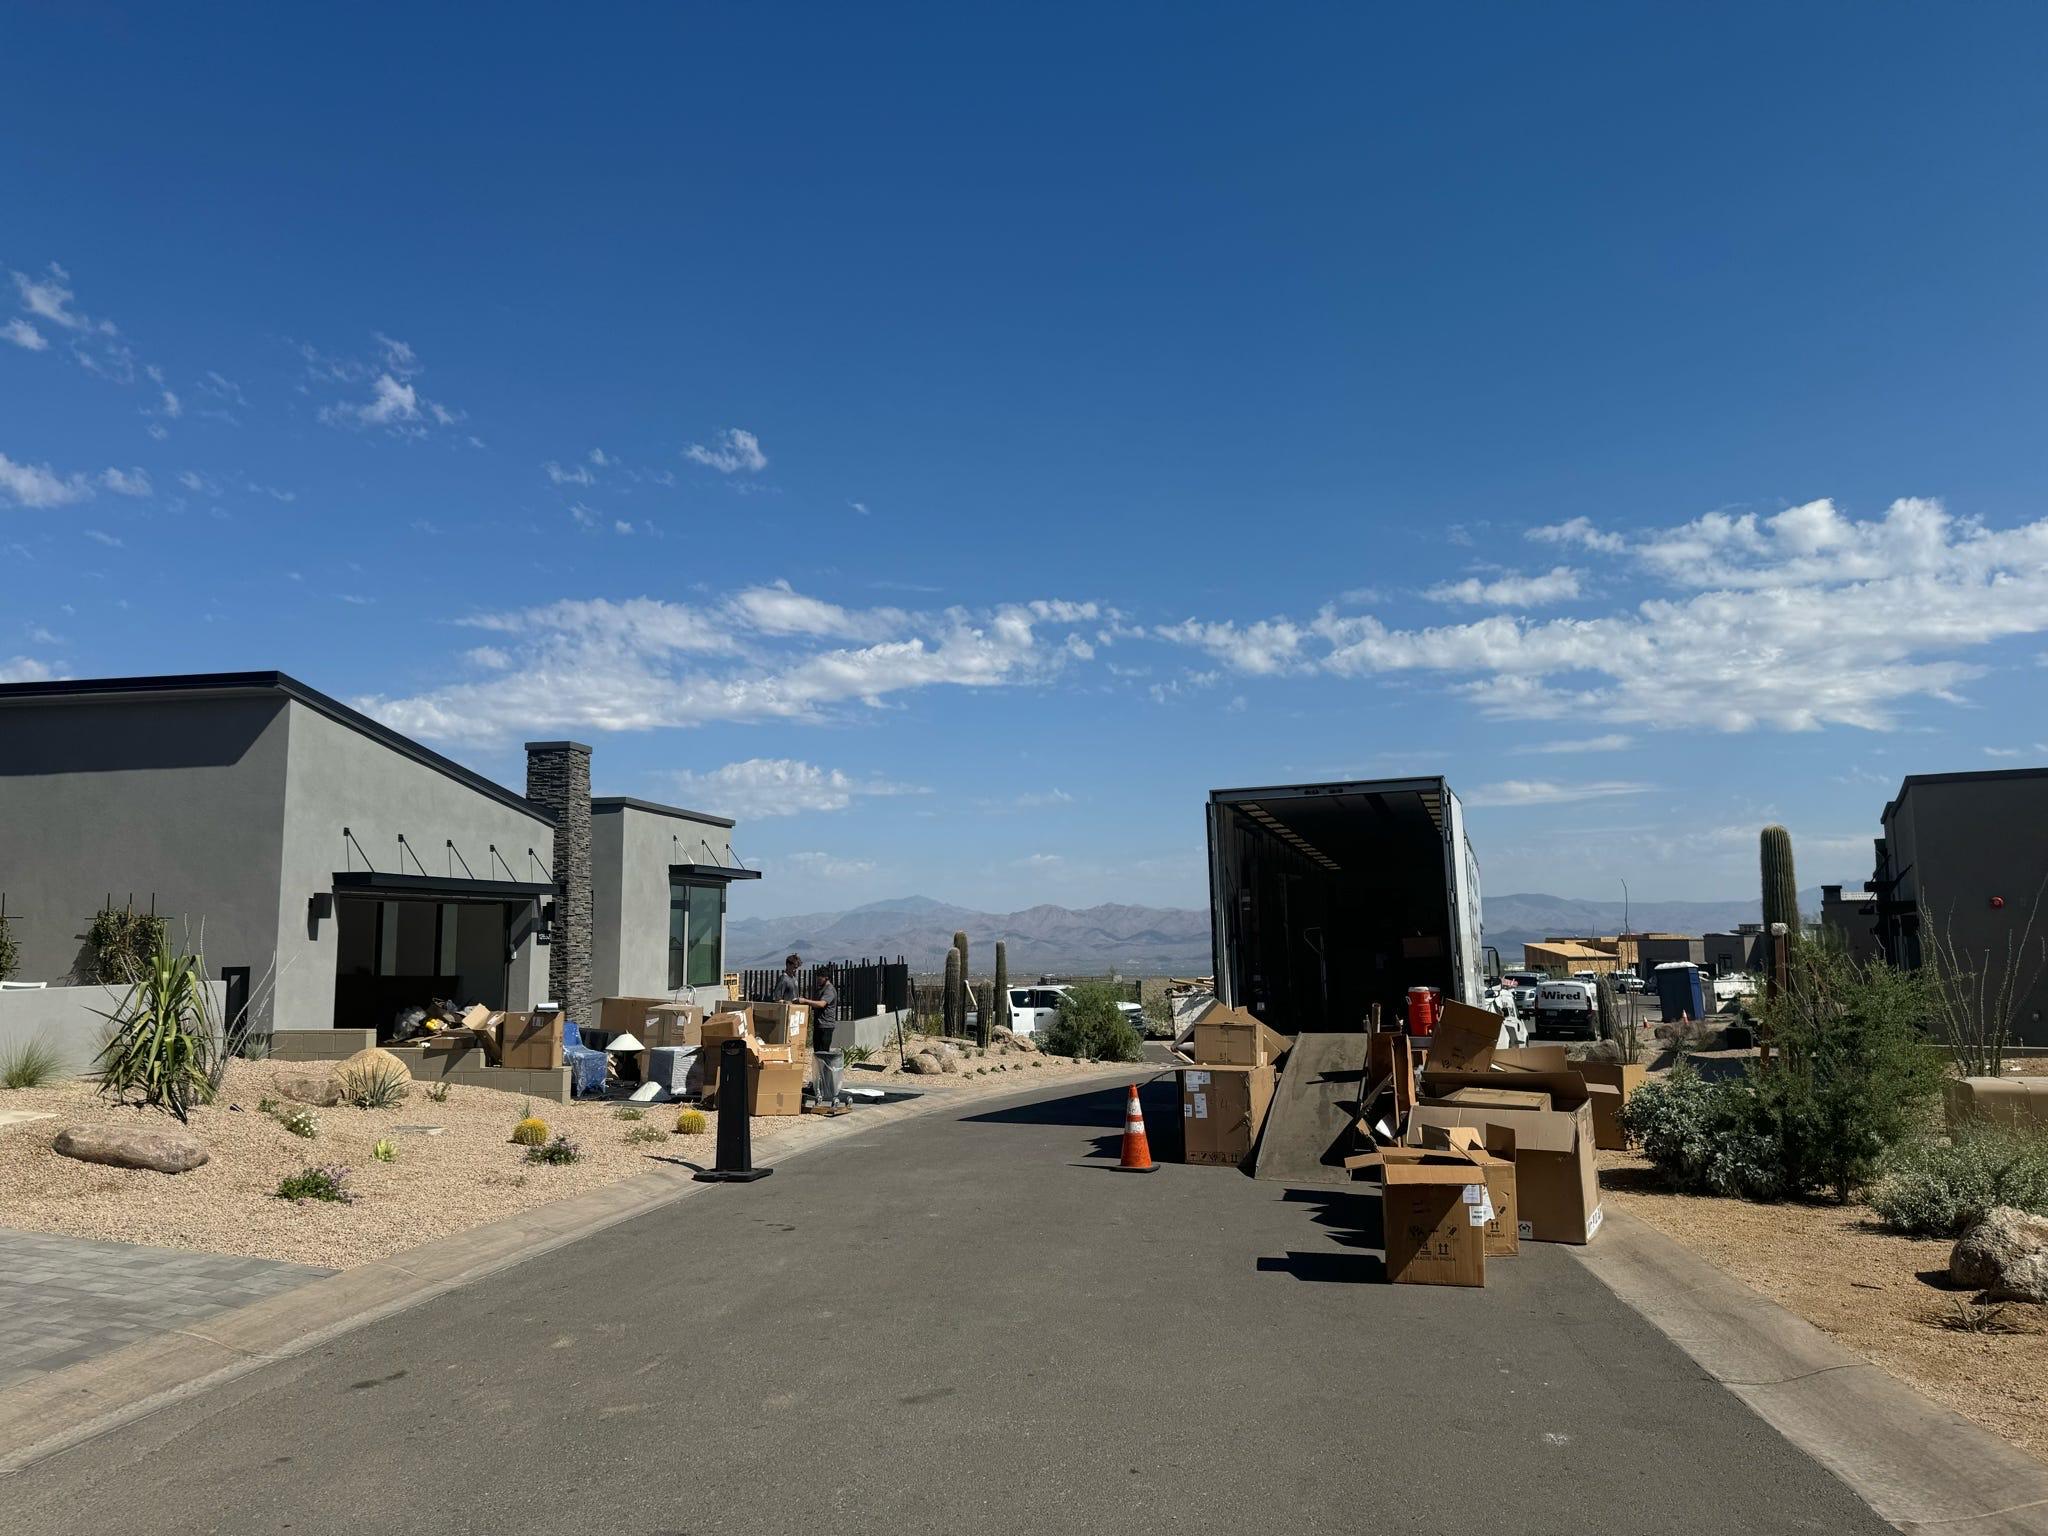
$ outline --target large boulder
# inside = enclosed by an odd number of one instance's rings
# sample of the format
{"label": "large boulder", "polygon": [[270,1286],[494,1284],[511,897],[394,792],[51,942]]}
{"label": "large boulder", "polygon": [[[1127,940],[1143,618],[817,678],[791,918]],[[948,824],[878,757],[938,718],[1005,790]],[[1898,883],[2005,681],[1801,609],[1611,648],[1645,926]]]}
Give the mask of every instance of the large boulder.
{"label": "large boulder", "polygon": [[410,1080],[411,1074],[410,1068],[402,1058],[389,1050],[373,1046],[359,1051],[345,1059],[335,1068],[335,1078],[344,1081],[359,1073],[368,1074],[373,1070],[394,1072],[401,1077]]}
{"label": "large boulder", "polygon": [[96,1123],[67,1126],[59,1131],[51,1146],[57,1154],[83,1161],[117,1167],[149,1170],[174,1174],[192,1170],[208,1162],[210,1154],[205,1143],[190,1131],[169,1126]]}
{"label": "large boulder", "polygon": [[1959,1284],[1986,1292],[1990,1299],[2048,1302],[2048,1217],[2033,1215],[2012,1206],[1995,1208],[1985,1220],[1959,1239],[1952,1250],[1949,1267],[1950,1277]]}
{"label": "large boulder", "polygon": [[279,1072],[275,1080],[279,1093],[297,1103],[321,1107],[334,1107],[340,1103],[341,1093],[335,1074],[330,1070],[322,1068]]}

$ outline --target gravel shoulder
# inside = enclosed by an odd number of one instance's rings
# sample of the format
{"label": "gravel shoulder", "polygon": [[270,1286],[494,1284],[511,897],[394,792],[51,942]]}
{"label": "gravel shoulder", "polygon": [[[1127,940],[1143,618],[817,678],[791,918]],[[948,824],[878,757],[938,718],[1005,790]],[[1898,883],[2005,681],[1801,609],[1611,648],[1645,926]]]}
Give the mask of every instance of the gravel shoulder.
{"label": "gravel shoulder", "polygon": [[[0,1226],[346,1269],[680,1160],[709,1164],[714,1136],[673,1134],[676,1106],[648,1106],[642,1119],[620,1119],[610,1103],[532,1104],[530,1111],[580,1144],[582,1159],[567,1165],[531,1165],[509,1135],[529,1100],[494,1090],[457,1086],[446,1103],[432,1103],[418,1087],[392,1110],[318,1109],[318,1136],[301,1139],[256,1106],[265,1096],[281,1098],[279,1074],[305,1072],[304,1064],[233,1062],[217,1103],[193,1112],[191,1127],[210,1146],[211,1162],[177,1176],[84,1163],[54,1154],[49,1143],[64,1125],[104,1121],[176,1125],[167,1116],[102,1100],[88,1081],[0,1092],[0,1110],[41,1112],[56,1118],[0,1124]],[[848,1086],[880,1087],[964,1101],[1066,1078],[1101,1078],[1110,1068],[1035,1055],[965,1059],[960,1074],[909,1077],[895,1069],[849,1071]],[[355,1203],[289,1202],[275,1197],[279,1179],[311,1163],[347,1166]],[[815,1137],[833,1122],[807,1115],[752,1120],[754,1159],[762,1163]],[[381,1137],[397,1143],[397,1162],[378,1163],[371,1150]],[[629,1141],[630,1133],[650,1127],[665,1133],[659,1140]],[[401,1128],[438,1125],[436,1136]]]}

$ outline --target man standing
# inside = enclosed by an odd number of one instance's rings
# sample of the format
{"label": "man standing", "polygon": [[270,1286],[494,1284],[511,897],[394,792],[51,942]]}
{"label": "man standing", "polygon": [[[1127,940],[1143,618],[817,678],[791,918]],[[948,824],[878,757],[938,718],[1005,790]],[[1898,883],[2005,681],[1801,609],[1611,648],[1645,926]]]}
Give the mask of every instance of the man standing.
{"label": "man standing", "polygon": [[777,978],[775,1001],[784,1003],[802,1001],[799,974],[801,966],[801,957],[795,953],[786,957],[784,972]]}
{"label": "man standing", "polygon": [[837,992],[834,966],[827,964],[818,970],[815,986],[816,995],[805,1000],[812,1008],[812,1048],[815,1061],[814,1095],[819,1105],[827,1107],[844,1107],[843,1079],[844,1055],[835,1049]]}

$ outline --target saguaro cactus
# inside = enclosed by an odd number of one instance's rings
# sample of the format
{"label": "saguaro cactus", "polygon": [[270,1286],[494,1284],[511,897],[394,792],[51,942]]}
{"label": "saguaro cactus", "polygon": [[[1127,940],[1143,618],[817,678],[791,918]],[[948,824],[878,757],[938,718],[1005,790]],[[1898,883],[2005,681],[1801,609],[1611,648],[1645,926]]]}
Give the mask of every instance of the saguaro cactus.
{"label": "saguaro cactus", "polygon": [[1772,924],[1783,923],[1788,939],[1796,941],[1800,932],[1796,877],[1792,845],[1788,830],[1780,825],[1769,825],[1762,830],[1760,838],[1761,892],[1761,916],[1767,932]]}
{"label": "saguaro cactus", "polygon": [[997,1027],[1008,1028],[1010,1021],[1006,945],[1001,941],[996,941],[991,1006],[984,1014],[979,1031],[979,1043],[985,1047],[990,1043],[993,1029]]}
{"label": "saguaro cactus", "polygon": [[964,981],[961,950],[957,947],[948,950],[945,966],[942,1008],[943,1012],[942,1030],[948,1037],[963,1034],[964,1006]]}

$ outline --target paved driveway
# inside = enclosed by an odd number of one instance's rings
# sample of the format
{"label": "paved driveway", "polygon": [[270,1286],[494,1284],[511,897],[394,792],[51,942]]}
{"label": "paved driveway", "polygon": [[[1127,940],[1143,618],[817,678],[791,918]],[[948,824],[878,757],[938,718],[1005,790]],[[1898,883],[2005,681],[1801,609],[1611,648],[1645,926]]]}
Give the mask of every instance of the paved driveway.
{"label": "paved driveway", "polygon": [[[1120,1095],[1069,1090],[1008,1107],[915,1119],[832,1144],[753,1186],[713,1189],[231,1383],[31,1469],[0,1490],[0,1527],[49,1533],[132,1527],[202,1531],[995,1532],[1887,1532],[1847,1489],[1791,1448],[1560,1250],[1535,1245],[1495,1268],[1485,1291],[1385,1286],[1354,1222],[1372,1211],[1341,1190],[1291,1191],[1222,1171],[1172,1166],[1142,1177],[1111,1170]],[[1151,1094],[1147,1118],[1166,1136],[1172,1100]]]}

